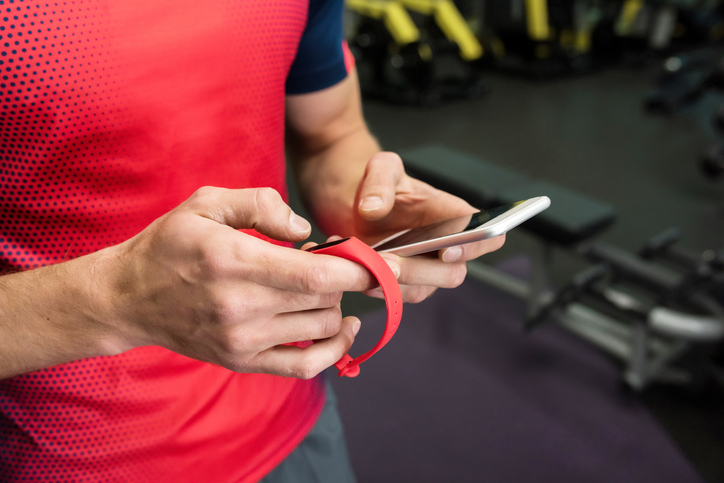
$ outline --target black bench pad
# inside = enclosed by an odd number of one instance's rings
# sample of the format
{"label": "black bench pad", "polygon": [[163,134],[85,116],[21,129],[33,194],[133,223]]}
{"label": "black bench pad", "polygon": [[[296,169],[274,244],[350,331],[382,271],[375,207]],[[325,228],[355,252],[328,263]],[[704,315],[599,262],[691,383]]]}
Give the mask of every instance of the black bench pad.
{"label": "black bench pad", "polygon": [[488,208],[498,205],[544,195],[551,199],[551,207],[523,225],[527,230],[549,241],[566,246],[576,244],[593,236],[608,227],[615,219],[616,213],[613,206],[557,185],[529,178],[514,171],[440,145],[427,145],[401,152],[408,173],[438,188],[459,196],[478,208]]}

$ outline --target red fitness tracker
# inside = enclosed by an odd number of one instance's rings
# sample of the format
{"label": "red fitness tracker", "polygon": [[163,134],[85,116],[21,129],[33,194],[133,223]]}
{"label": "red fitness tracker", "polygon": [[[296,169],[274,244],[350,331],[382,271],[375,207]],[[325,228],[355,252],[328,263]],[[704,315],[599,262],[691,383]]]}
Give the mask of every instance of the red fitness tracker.
{"label": "red fitness tracker", "polygon": [[366,244],[354,237],[348,238],[318,245],[306,250],[313,253],[337,256],[360,264],[367,268],[379,282],[385,298],[387,314],[386,326],[382,337],[371,350],[353,359],[347,354],[334,365],[339,371],[339,376],[355,377],[360,373],[359,364],[365,361],[382,348],[394,335],[399,325],[402,314],[402,297],[398,281],[390,268],[381,256]]}

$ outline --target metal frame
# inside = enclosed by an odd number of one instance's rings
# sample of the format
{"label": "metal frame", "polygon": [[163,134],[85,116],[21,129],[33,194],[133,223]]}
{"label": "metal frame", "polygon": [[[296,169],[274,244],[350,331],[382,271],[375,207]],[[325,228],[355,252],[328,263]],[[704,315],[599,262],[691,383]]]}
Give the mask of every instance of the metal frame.
{"label": "metal frame", "polygon": [[[646,323],[618,319],[578,302],[572,302],[554,316],[555,322],[622,362],[624,367],[622,377],[625,383],[636,391],[641,391],[654,381],[683,384],[691,382],[691,376],[685,371],[672,367],[670,363],[682,356],[692,347],[692,342],[682,339],[663,336],[652,332]],[[540,250],[532,258],[531,282],[527,282],[479,261],[468,263],[468,274],[474,278],[525,300],[528,306],[528,316],[535,314],[543,304],[551,301],[554,295],[548,287],[548,280],[553,261],[553,247],[549,244],[543,243]]]}

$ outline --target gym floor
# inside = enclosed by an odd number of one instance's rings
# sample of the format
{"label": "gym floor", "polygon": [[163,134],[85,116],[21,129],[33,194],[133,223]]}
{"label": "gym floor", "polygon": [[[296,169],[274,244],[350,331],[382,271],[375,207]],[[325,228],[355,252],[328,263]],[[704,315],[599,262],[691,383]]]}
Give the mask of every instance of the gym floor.
{"label": "gym floor", "polygon": [[[616,223],[601,235],[601,239],[624,249],[636,250],[651,237],[671,227],[679,227],[683,233],[682,244],[695,250],[724,248],[724,181],[709,181],[702,175],[698,165],[699,156],[718,136],[711,124],[711,117],[724,98],[711,93],[683,112],[668,116],[656,116],[643,112],[642,101],[654,84],[651,71],[619,68],[606,70],[580,77],[559,79],[542,83],[514,77],[487,76],[490,94],[484,98],[468,101],[452,101],[436,108],[403,107],[376,102],[365,102],[365,115],[372,131],[387,150],[399,151],[434,142],[480,157],[528,176],[560,185],[614,205],[619,213]],[[640,396],[707,482],[724,482],[724,391],[715,387],[700,392],[657,385]],[[505,248],[487,257],[487,261],[494,262],[533,250],[535,241],[521,229],[510,233]],[[561,251],[556,253],[556,270],[552,281],[559,286],[584,265],[573,257]],[[343,311],[358,314],[380,306],[361,297],[346,297]]]}

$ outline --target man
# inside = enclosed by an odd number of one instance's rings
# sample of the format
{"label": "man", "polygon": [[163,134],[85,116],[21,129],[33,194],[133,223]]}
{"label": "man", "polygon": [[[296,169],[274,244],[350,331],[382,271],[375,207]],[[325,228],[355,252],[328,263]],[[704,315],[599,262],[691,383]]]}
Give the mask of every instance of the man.
{"label": "man", "polygon": [[[378,295],[371,274],[353,262],[289,248],[310,236],[310,225],[285,205],[284,168],[285,136],[303,197],[320,226],[330,235],[355,236],[370,242],[398,230],[471,212],[466,203],[407,176],[397,155],[381,152],[362,119],[357,81],[341,36],[342,1],[143,1],[35,3],[9,1],[0,30],[3,106],[1,180],[0,281],[0,432],[0,480],[9,481],[256,481],[282,468],[313,429],[325,405],[325,388],[318,374],[348,351],[360,326],[356,317],[342,318],[338,305],[343,291],[366,291]],[[422,301],[438,287],[456,287],[465,277],[465,261],[500,247],[503,239],[447,249],[438,259],[385,256],[401,284],[406,301]],[[289,344],[310,339],[318,342],[304,349]]]}

